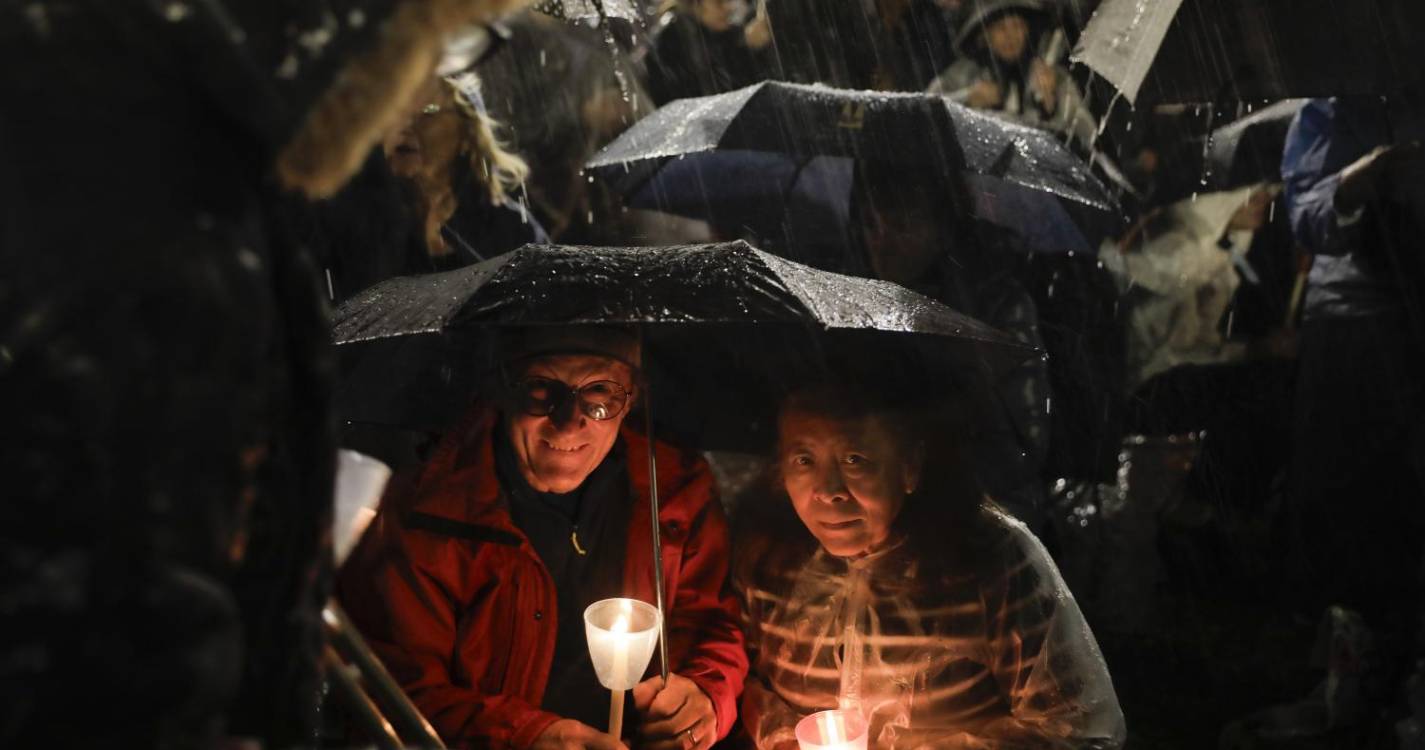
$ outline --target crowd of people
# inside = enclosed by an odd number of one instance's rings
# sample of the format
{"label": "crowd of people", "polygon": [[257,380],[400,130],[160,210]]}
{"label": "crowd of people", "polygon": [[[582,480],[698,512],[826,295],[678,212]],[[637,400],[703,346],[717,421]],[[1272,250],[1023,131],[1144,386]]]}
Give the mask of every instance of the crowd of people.
{"label": "crowd of people", "polygon": [[[795,748],[797,722],[817,710],[854,710],[866,719],[871,748],[1119,748],[1131,731],[1098,640],[1150,630],[1166,578],[1201,587],[1243,586],[1228,562],[1184,572],[1163,548],[1173,535],[1270,559],[1268,581],[1241,593],[1308,617],[1351,611],[1375,642],[1367,690],[1315,692],[1324,730],[1375,720],[1425,738],[1425,711],[1405,686],[1421,653],[1425,548],[1425,268],[1414,242],[1425,214],[1425,108],[1408,94],[1301,100],[1268,150],[1233,157],[1270,163],[1252,171],[1210,163],[1214,127],[1252,112],[1245,103],[1125,110],[1067,56],[1096,3],[1025,0],[672,0],[660,4],[593,2],[590,17],[510,0],[405,0],[368,4],[303,0],[284,10],[131,0],[42,1],[0,9],[0,101],[0,166],[0,409],[18,428],[0,460],[12,491],[0,507],[0,615],[11,635],[0,651],[0,744],[21,747],[109,740],[154,748],[365,744],[322,684],[322,607],[335,600],[443,742],[452,747],[701,750],[714,746]],[[614,325],[506,328],[482,349],[468,408],[435,424],[370,424],[334,395],[350,366],[330,346],[330,311],[387,279],[462,269],[532,244],[636,246],[742,240],[822,269],[888,281],[950,306],[1039,351],[977,389],[907,387],[896,372],[867,373],[849,352],[780,397],[772,452],[743,457],[655,439],[628,417],[644,400],[651,355],[635,331]],[[844,226],[815,248],[726,215],[705,222],[636,207],[583,169],[594,153],[660,105],[734,91],[769,80],[930,95],[1053,135],[1118,196],[1121,224],[1094,253],[1046,252],[979,218],[964,185],[939,164],[920,172],[856,162]],[[594,601],[621,596],[666,603],[668,679],[655,668],[628,695],[626,733],[612,737],[580,613]],[[331,564],[331,487],[338,445],[372,453],[396,470],[369,531],[339,568]],[[83,722],[72,717],[78,687],[106,697]]]}

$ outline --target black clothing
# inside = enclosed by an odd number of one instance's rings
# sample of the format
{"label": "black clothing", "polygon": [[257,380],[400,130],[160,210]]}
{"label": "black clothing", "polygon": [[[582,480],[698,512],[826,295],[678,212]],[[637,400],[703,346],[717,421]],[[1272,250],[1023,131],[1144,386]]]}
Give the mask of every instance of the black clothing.
{"label": "black clothing", "polygon": [[859,1],[793,0],[777,0],[766,5],[772,30],[774,57],[781,68],[766,77],[801,83],[822,83],[838,88],[869,89],[875,86],[879,58],[877,53],[880,25]]}
{"label": "black clothing", "polygon": [[1341,604],[1362,612],[1375,627],[1409,633],[1416,613],[1412,603],[1420,601],[1419,567],[1425,547],[1425,509],[1420,500],[1425,483],[1425,343],[1408,339],[1405,315],[1312,319],[1303,324],[1299,345],[1292,462],[1289,490],[1299,552],[1308,566],[1302,584],[1317,605]]}
{"label": "black clothing", "polygon": [[396,276],[412,273],[426,252],[421,216],[419,190],[414,181],[395,177],[379,147],[372,151],[360,172],[335,196],[314,206],[294,219],[295,232],[313,248],[324,268],[329,295],[334,305],[370,286]]}
{"label": "black clothing", "polygon": [[882,62],[897,90],[912,91],[923,91],[938,75],[952,64],[956,58],[954,42],[955,32],[950,14],[942,9],[932,0],[912,0],[905,11],[898,18],[882,18],[882,43],[879,50]]}
{"label": "black clothing", "polygon": [[497,473],[508,498],[512,519],[528,538],[551,575],[558,600],[557,634],[551,671],[541,707],[550,712],[600,728],[607,720],[607,693],[598,682],[588,651],[583,614],[589,605],[602,599],[621,596],[627,529],[632,509],[626,452],[622,441],[617,442],[604,460],[576,491],[562,494],[536,491],[524,478],[502,426],[495,441]]}
{"label": "black clothing", "polygon": [[509,198],[497,205],[492,203],[481,187],[471,185],[457,193],[457,210],[443,228],[443,235],[454,251],[470,259],[460,265],[500,256],[530,243],[549,244],[551,240],[542,225],[528,208]]}
{"label": "black clothing", "polygon": [[[6,637],[0,647],[0,746],[206,747],[220,731],[256,737],[272,748],[309,742],[315,725],[321,604],[327,597],[334,432],[330,419],[331,347],[318,268],[288,234],[267,169],[311,100],[270,98],[288,86],[258,74],[278,69],[262,53],[282,49],[286,29],[303,29],[311,3],[229,5],[246,29],[245,46],[217,33],[222,3],[36,2],[0,5],[0,212],[0,406],[11,441],[0,452],[6,502],[0,504],[0,586]],[[314,68],[337,62],[341,33]],[[287,14],[295,26],[247,16]],[[366,26],[375,34],[380,14],[373,8]]]}
{"label": "black clothing", "polygon": [[723,93],[750,85],[760,80],[756,55],[745,43],[741,26],[720,32],[710,31],[690,15],[675,11],[670,21],[657,31],[647,64],[649,93],[655,104],[662,105],[671,100]]}

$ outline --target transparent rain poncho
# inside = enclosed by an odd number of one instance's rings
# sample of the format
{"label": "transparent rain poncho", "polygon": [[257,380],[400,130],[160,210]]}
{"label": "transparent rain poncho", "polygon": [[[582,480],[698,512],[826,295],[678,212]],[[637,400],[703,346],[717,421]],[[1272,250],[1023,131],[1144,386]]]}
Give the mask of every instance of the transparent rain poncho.
{"label": "transparent rain poncho", "polygon": [[869,718],[872,748],[1116,748],[1125,740],[1125,724],[1103,657],[1079,609],[1042,544],[1020,523],[997,511],[988,511],[983,533],[994,535],[974,573],[922,559],[934,546],[900,541],[856,561],[834,557],[819,547],[811,555],[786,553],[787,545],[779,539],[741,560],[737,580],[745,604],[753,670],[743,701],[743,721],[758,748],[794,747],[794,725],[804,715],[831,708],[858,708]]}

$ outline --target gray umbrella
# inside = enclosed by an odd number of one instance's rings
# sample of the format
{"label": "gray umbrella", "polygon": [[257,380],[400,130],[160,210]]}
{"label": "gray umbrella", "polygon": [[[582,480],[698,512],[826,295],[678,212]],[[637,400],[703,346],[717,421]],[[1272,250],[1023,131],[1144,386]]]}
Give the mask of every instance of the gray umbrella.
{"label": "gray umbrella", "polygon": [[[492,328],[578,324],[636,326],[643,332],[650,366],[646,381],[656,383],[644,412],[648,434],[653,435],[652,412],[672,402],[676,418],[681,405],[693,404],[713,419],[752,419],[743,406],[759,403],[768,408],[791,384],[812,377],[829,362],[860,369],[887,387],[921,387],[934,396],[949,387],[957,370],[1016,364],[1035,352],[988,326],[898,285],[819,271],[763,252],[742,242],[646,249],[528,245],[507,255],[445,273],[393,279],[366,290],[341,305],[334,315],[335,342],[349,346],[410,338],[415,359],[389,357],[379,348],[366,367],[349,372],[345,387],[376,399],[413,366],[472,360],[471,352]],[[655,577],[661,583],[656,461],[649,441]],[[658,394],[671,393],[682,398],[657,402]],[[661,650],[664,679],[668,671],[666,648]],[[659,611],[663,610],[662,585],[657,585]]]}
{"label": "gray umbrella", "polygon": [[1129,101],[1208,103],[1226,99],[1239,101],[1353,94],[1381,94],[1425,83],[1425,67],[1418,64],[1419,43],[1425,38],[1425,4],[1415,0],[1357,0],[1346,4],[1337,0],[1105,0],[1096,10],[1070,59],[1087,65],[1113,85]]}
{"label": "gray umbrella", "polygon": [[1305,103],[1306,99],[1290,99],[1271,105],[1213,131],[1206,146],[1207,164],[1211,189],[1216,190],[1227,190],[1265,181],[1274,182],[1280,180],[1280,166],[1287,133],[1294,117]]}

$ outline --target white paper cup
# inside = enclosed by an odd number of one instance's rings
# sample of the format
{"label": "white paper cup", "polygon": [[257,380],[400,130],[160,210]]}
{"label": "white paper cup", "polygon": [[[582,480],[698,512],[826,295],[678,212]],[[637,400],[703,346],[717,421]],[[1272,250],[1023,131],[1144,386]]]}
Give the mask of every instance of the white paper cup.
{"label": "white paper cup", "polygon": [[795,733],[801,750],[867,750],[868,738],[868,724],[859,711],[837,709],[818,712],[807,716],[800,720],[796,726]]}
{"label": "white paper cup", "polygon": [[659,628],[659,614],[656,608],[639,600],[623,598],[601,600],[590,605],[585,611],[586,636],[594,669],[601,684],[609,690],[628,690],[639,682],[649,663],[658,640]]}
{"label": "white paper cup", "polygon": [[341,564],[359,540],[374,517],[381,497],[391,473],[390,468],[381,461],[352,450],[342,449],[338,451],[338,461],[336,477],[333,540],[333,550],[337,565]]}

